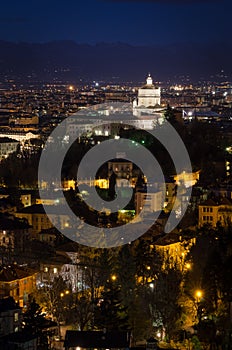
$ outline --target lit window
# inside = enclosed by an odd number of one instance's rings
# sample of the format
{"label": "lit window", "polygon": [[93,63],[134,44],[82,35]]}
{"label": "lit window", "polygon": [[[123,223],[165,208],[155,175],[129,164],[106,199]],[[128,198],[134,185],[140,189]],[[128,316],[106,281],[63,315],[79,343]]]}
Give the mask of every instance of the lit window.
{"label": "lit window", "polygon": [[53,269],[54,274],[56,274],[58,271],[58,269],[56,268]]}
{"label": "lit window", "polygon": [[19,319],[19,315],[20,314],[16,313],[14,315],[14,320],[16,323]]}

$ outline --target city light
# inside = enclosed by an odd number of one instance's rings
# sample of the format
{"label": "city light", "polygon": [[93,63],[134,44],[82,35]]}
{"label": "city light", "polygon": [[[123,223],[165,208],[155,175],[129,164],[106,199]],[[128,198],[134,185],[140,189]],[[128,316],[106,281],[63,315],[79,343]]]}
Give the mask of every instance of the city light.
{"label": "city light", "polygon": [[195,293],[195,295],[198,301],[200,301],[201,297],[202,299],[203,293],[201,290],[197,290]]}
{"label": "city light", "polygon": [[116,275],[112,275],[111,278],[112,281],[116,281],[117,280],[117,276]]}

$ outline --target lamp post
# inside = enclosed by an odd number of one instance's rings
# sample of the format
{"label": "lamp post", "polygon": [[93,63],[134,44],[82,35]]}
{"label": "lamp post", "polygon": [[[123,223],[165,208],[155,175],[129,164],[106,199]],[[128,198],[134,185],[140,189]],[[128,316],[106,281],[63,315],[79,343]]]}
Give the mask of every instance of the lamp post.
{"label": "lamp post", "polygon": [[[69,290],[65,290],[61,292],[60,293],[61,302],[62,304],[64,303],[64,299],[63,299],[64,297],[69,295],[70,293],[70,291]],[[61,320],[60,317],[60,309],[59,311],[59,315],[57,320],[58,322],[58,330],[59,336],[61,339],[61,322],[63,318]],[[65,306],[62,308],[66,308]]]}
{"label": "lamp post", "polygon": [[197,291],[196,289],[195,296],[197,308],[197,314],[198,322],[202,321],[201,320],[202,312],[201,302],[203,295],[203,291],[199,289]]}

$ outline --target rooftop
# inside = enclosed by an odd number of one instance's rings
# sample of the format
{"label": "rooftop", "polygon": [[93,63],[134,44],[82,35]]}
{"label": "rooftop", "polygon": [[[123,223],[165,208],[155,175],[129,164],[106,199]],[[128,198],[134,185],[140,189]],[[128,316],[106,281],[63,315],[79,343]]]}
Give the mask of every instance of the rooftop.
{"label": "rooftop", "polygon": [[65,348],[75,347],[88,348],[100,348],[105,349],[116,348],[120,349],[121,348],[129,348],[130,336],[129,332],[125,332],[113,331],[109,332],[95,331],[76,331],[68,330],[66,333],[64,345]]}
{"label": "rooftop", "polygon": [[9,216],[5,216],[1,214],[0,215],[0,230],[22,230],[30,228],[30,224],[29,226],[27,222],[26,222],[21,219],[13,218],[7,217]]}
{"label": "rooftop", "polygon": [[[55,214],[60,215],[64,214],[65,216],[65,206],[61,205],[51,205],[33,204],[35,205],[28,206],[18,211],[18,213],[31,214],[47,214],[45,213],[51,214]],[[46,213],[45,211],[46,209]]]}
{"label": "rooftop", "polygon": [[232,203],[228,198],[224,197],[223,198],[215,199],[216,200],[210,199],[209,199],[205,201],[200,204],[202,206],[219,206],[221,205],[232,206]]}
{"label": "rooftop", "polygon": [[11,310],[15,310],[20,309],[19,305],[17,304],[13,298],[14,297],[9,297],[1,299],[0,300],[0,313],[3,312],[5,312]]}
{"label": "rooftop", "polygon": [[17,140],[6,137],[0,137],[0,144],[3,143],[19,143],[19,141],[17,141]]}
{"label": "rooftop", "polygon": [[25,278],[31,276],[36,273],[36,271],[28,268],[24,268],[20,266],[16,265],[12,265],[8,266],[1,266],[0,269],[0,281],[3,282],[9,282]]}

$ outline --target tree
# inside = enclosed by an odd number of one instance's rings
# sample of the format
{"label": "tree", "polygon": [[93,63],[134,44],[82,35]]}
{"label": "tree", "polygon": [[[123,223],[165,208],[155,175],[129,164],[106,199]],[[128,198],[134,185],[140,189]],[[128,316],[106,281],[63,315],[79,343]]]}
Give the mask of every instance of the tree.
{"label": "tree", "polygon": [[169,342],[175,333],[179,328],[179,323],[181,316],[181,306],[179,305],[179,301],[181,294],[181,285],[182,277],[181,272],[173,268],[168,270],[162,271],[159,273],[158,277],[151,286],[147,286],[147,292],[145,295],[150,305],[150,311],[153,318],[153,324],[160,323],[160,319],[162,322],[162,326],[165,330],[166,338]]}
{"label": "tree", "polygon": [[136,265],[136,273],[139,279],[140,283],[145,284],[149,281],[153,280],[158,272],[160,271],[161,267],[161,260],[159,254],[153,249],[151,249],[151,242],[142,238],[135,242],[135,243],[133,247]]}
{"label": "tree", "polygon": [[164,116],[166,120],[172,124],[175,124],[177,122],[174,110],[173,111],[173,107],[172,109],[169,104],[168,104],[166,109],[164,113]]}
{"label": "tree", "polygon": [[120,290],[117,286],[112,283],[114,282],[109,282],[106,287],[96,305],[95,304],[94,317],[94,324],[96,328],[102,330],[106,329],[107,331],[118,330],[118,331],[123,330],[128,330],[128,323],[127,308],[123,306],[120,294]]}
{"label": "tree", "polygon": [[77,326],[80,331],[86,330],[92,328],[93,324],[93,313],[94,305],[92,301],[86,296],[77,296],[75,303],[71,311],[72,311],[73,319],[73,323]]}
{"label": "tree", "polygon": [[113,172],[109,178],[109,186],[108,195],[109,199],[113,200],[114,199],[116,194],[115,190],[117,175]]}
{"label": "tree", "polygon": [[61,321],[65,321],[69,307],[71,295],[69,285],[68,287],[66,283],[61,276],[54,278],[54,280],[50,282],[50,284],[40,289],[37,295],[37,299],[39,302],[50,316],[59,323]]}
{"label": "tree", "polygon": [[38,337],[38,341],[42,349],[48,349],[48,340],[46,332],[43,332],[43,328],[45,323],[46,323],[46,320],[42,311],[42,307],[40,307],[40,305],[36,303],[35,299],[34,299],[28,304],[27,310],[24,314],[23,317],[24,326],[24,330],[30,334],[37,335]]}

